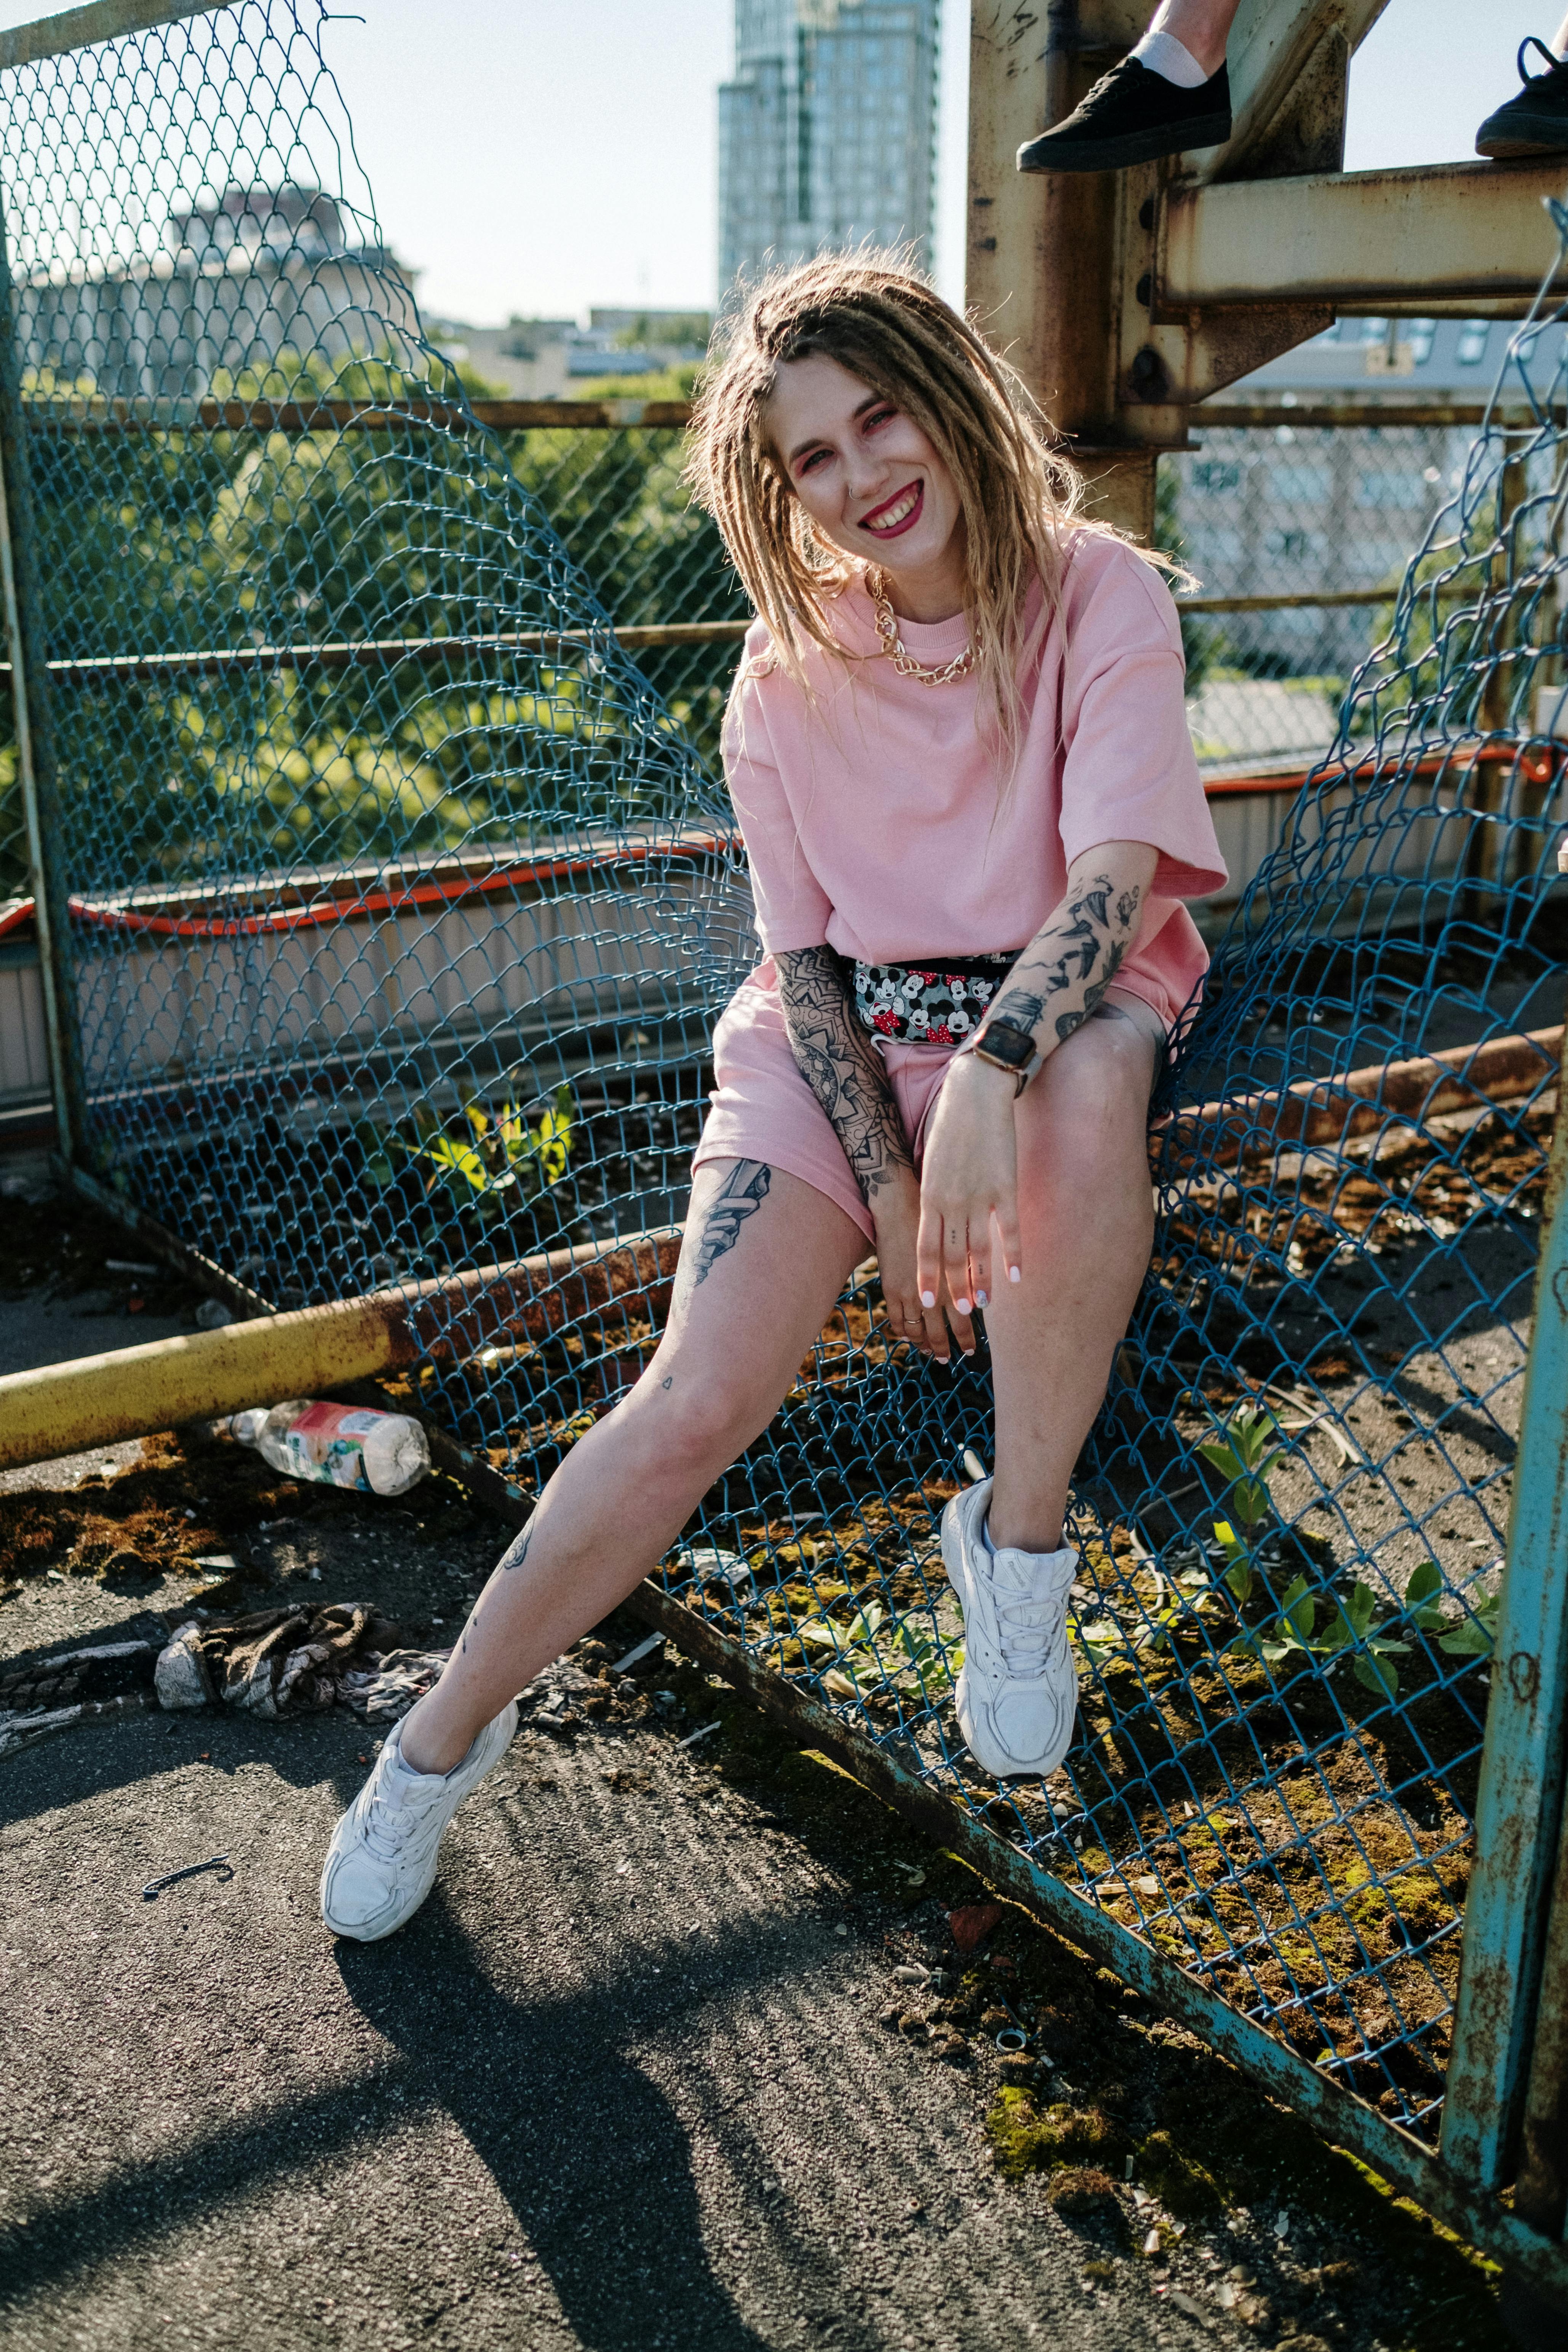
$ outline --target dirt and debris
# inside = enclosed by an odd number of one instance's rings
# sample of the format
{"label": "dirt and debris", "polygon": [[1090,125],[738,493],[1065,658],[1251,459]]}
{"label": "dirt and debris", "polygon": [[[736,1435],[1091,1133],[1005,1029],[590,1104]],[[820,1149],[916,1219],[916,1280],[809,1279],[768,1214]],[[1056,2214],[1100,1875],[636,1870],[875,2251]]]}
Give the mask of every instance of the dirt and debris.
{"label": "dirt and debris", "polygon": [[[170,1575],[192,1580],[205,1605],[223,1607],[310,1571],[310,1539],[326,1526],[363,1530],[366,1516],[350,1492],[286,1477],[226,1434],[200,1425],[142,1441],[135,1461],[89,1472],[67,1488],[32,1485],[0,1493],[0,1589],[28,1578],[89,1578],[114,1591],[136,1594]],[[383,1507],[377,1524],[416,1547],[447,1544],[471,1532],[479,1523],[469,1499],[451,1479],[434,1474],[410,1498]]]}
{"label": "dirt and debris", "polygon": [[[896,2155],[897,2220],[878,2221],[879,2158],[867,2158],[858,2191],[915,2296],[897,2299],[921,2345],[956,2341],[928,2291],[921,2236],[954,2200],[950,2253],[976,2283],[990,2273],[959,2215],[1000,2193],[994,2217],[1042,2314],[1058,2287],[1079,2299],[1048,2321],[1056,2341],[1156,2347],[1189,2302],[1221,2339],[1275,2344],[1288,2326],[1318,2335],[1339,2352],[1447,2352],[1491,2340],[1492,2274],[1276,2109],[1194,2040],[978,1882],[967,1865],[922,1843],[837,1766],[792,1742],[735,1694],[663,1643],[616,1675],[642,1632],[627,1616],[597,1630],[526,1693],[522,1726],[489,1811],[461,1816],[423,1936],[442,1935],[443,1901],[462,1900],[464,1853],[475,1837],[486,1919],[520,1864],[545,1855],[554,1937],[602,1878],[611,1913],[658,1941],[665,1866],[637,1848],[682,1790],[729,1844],[712,1895],[678,1895],[668,1933],[682,1942],[721,1927],[725,1887],[757,1873],[788,1909],[796,1871],[809,1870],[827,1945],[850,1967],[863,2027],[882,2048],[900,2109],[950,2119],[958,2164]],[[217,1770],[234,1740],[249,1742],[224,1769],[300,1772],[323,1738],[344,1749],[313,1837],[364,1771],[366,1733],[338,1710],[274,1723],[216,1707],[202,1715],[97,1727],[53,1755],[88,1809],[104,1742],[173,1740],[189,1772]],[[384,1507],[364,1496],[300,1524],[298,1573],[321,1570],[320,1607],[344,1599]],[[880,2343],[879,2321],[848,2284],[860,2254],[848,2244],[843,2271],[806,2182],[778,2155],[767,2162],[826,2264],[842,2345]],[[790,2052],[808,2013],[794,2008],[770,2030],[767,2067],[725,2093],[759,2134],[803,2095]],[[236,1888],[256,1881],[230,1818],[213,1815],[205,1839],[194,1826],[160,1835],[135,1883],[219,1848],[240,1859]],[[538,1846],[540,1829],[490,1854],[483,1825],[568,1804],[590,1807],[597,1824],[588,1843]],[[89,1576],[72,1576],[47,1605],[74,1612],[76,1633],[136,1628],[147,1616]],[[398,1623],[426,1625],[448,1607],[443,1549],[430,1542],[398,1547],[426,1580],[423,1608],[397,1604]],[[1012,2347],[1027,2330],[1005,2298],[963,2320],[963,2341]],[[749,2225],[727,2224],[714,2259],[742,2298],[752,2293]],[[112,2263],[66,2308],[85,2318],[134,2289]],[[169,1440],[128,1480],[183,1482],[197,1467]],[[193,1926],[235,1891],[199,1878],[167,1910]],[[26,1646],[32,1579],[0,1607],[0,1633],[13,1654]],[[120,1821],[141,1839],[133,1748],[118,1764]],[[998,2164],[999,2115],[1036,2160]],[[829,2003],[839,2088],[854,2029]],[[47,1680],[47,1658],[34,1652],[9,1668],[11,1679]],[[687,1756],[674,1743],[715,1717],[721,1732]],[[191,2288],[198,2313],[219,2296],[209,2268]],[[465,2287],[477,2320],[492,2291],[478,2273]],[[325,1963],[307,1950],[294,1962],[305,1988]],[[409,2263],[411,2280],[441,2266],[435,2249]],[[504,1531],[479,1523],[481,1553],[499,1551]],[[575,2052],[581,2037],[567,1999],[560,2029]],[[699,2013],[727,2014],[721,1979]],[[387,1949],[395,1969],[416,1949],[407,1937]],[[296,1803],[286,1790],[268,1801],[273,1822]],[[1034,2080],[1013,2083],[1006,2062],[1021,2054]],[[1289,2243],[1274,2233],[1281,2208],[1295,2216]],[[311,1945],[306,1885],[297,1930]],[[758,2227],[779,2200],[761,2187]],[[997,2035],[1025,2038],[1023,2053],[997,2049]],[[725,2342],[694,2323],[689,2343]],[[911,2065],[928,2088],[898,2088]],[[812,2080],[828,2061],[810,2044]],[[541,2322],[529,2340],[558,2341]]]}

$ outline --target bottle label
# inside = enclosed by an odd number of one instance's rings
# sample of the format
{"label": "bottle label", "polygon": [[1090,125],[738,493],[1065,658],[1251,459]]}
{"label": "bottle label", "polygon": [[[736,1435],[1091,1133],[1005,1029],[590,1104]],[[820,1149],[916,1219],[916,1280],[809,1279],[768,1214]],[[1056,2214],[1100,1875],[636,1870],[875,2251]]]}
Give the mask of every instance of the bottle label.
{"label": "bottle label", "polygon": [[386,1416],[372,1410],[349,1408],[326,1402],[313,1403],[289,1428],[284,1439],[294,1475],[307,1480],[367,1492],[372,1491],[363,1461],[362,1442]]}

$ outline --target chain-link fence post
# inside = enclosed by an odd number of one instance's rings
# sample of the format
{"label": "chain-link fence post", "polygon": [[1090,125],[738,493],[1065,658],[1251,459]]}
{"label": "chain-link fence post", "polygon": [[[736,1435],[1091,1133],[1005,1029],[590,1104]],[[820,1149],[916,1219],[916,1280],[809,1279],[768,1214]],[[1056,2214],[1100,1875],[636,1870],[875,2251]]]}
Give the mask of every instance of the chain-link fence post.
{"label": "chain-link fence post", "polygon": [[[1568,1730],[1568,1615],[1563,1575],[1568,1528],[1568,1125],[1559,1109],[1549,1181],[1550,1222],[1542,1250],[1476,1817],[1477,1859],[1468,1892],[1459,1990],[1441,2139],[1442,2157],[1461,2178],[1492,2189],[1507,2179],[1520,2129],[1542,1982],[1547,1917],[1563,1806],[1565,1735]],[[1566,1047],[1558,1106],[1568,1072]],[[1546,2101],[1551,2086],[1541,2085],[1537,2104]]]}
{"label": "chain-link fence post", "polygon": [[4,217],[0,209],[0,585],[10,663],[18,765],[37,938],[58,1152],[68,1164],[79,1157],[85,1131],[83,1076],[55,750],[23,402],[16,339],[16,310]]}

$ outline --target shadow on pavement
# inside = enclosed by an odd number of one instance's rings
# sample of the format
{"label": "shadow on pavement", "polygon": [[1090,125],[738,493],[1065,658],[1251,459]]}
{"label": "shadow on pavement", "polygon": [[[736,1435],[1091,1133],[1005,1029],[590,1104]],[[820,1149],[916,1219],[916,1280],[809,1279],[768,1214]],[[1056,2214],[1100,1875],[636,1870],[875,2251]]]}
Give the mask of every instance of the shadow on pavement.
{"label": "shadow on pavement", "polygon": [[[713,2272],[704,2243],[688,2132],[665,2096],[621,2047],[627,2024],[618,1977],[570,2002],[513,2003],[488,1980],[445,1915],[419,1947],[338,1945],[337,1958],[345,1983],[361,2011],[403,2054],[418,2101],[441,2107],[457,2122],[492,2176],[551,2282],[576,2339],[594,2352],[640,2352],[677,2324],[681,2346],[735,2352],[764,2343],[740,2317]],[[753,1929],[731,1940],[726,1977],[771,1975],[779,1934]]]}

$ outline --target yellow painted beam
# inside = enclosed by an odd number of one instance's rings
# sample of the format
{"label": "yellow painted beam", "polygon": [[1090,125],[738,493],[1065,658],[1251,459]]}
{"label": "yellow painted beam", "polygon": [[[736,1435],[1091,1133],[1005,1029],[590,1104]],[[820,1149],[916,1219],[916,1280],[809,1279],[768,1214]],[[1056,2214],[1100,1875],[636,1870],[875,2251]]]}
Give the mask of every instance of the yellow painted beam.
{"label": "yellow painted beam", "polygon": [[415,1351],[404,1299],[393,1293],[337,1305],[306,1309],[0,1377],[0,1468],[13,1468],[125,1439],[152,1434],[183,1423],[324,1392],[412,1360]]}
{"label": "yellow painted beam", "polygon": [[592,1318],[644,1319],[657,1328],[668,1310],[681,1244],[681,1228],[671,1226],[631,1235],[617,1244],[585,1244],[343,1302],[327,1304],[0,1378],[0,1470],[291,1398],[327,1394],[351,1382],[422,1360],[461,1360],[486,1346],[521,1335],[536,1342]]}

